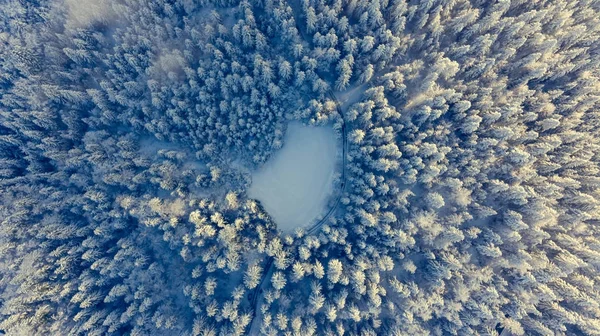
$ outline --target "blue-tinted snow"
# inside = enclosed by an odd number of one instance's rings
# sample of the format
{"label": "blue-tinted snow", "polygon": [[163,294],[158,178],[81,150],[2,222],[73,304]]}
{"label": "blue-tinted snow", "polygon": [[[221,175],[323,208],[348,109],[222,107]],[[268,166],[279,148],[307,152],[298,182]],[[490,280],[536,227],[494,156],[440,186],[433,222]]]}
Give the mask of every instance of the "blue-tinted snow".
{"label": "blue-tinted snow", "polygon": [[327,201],[332,192],[336,159],[336,139],[333,129],[326,127],[310,127],[294,122],[289,125],[285,139],[285,144],[266,164],[253,174],[251,186],[248,191],[249,196],[259,200],[283,232],[293,232],[295,228],[308,226],[325,210]]}

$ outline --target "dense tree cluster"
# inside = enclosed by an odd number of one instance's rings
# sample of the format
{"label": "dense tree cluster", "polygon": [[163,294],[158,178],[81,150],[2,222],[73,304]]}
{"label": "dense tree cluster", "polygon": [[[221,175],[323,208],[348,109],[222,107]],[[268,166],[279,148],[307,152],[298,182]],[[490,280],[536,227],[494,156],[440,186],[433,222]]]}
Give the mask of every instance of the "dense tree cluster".
{"label": "dense tree cluster", "polygon": [[[142,1],[138,0],[8,1],[0,10],[0,331],[10,335],[495,335],[500,328],[514,335],[600,335],[600,152],[598,120],[600,104],[600,6],[593,1],[347,0]],[[322,226],[284,236],[258,202],[247,197],[248,171],[262,165],[282,144],[288,121],[295,119],[314,125],[332,125],[344,140],[344,172],[338,205]]]}

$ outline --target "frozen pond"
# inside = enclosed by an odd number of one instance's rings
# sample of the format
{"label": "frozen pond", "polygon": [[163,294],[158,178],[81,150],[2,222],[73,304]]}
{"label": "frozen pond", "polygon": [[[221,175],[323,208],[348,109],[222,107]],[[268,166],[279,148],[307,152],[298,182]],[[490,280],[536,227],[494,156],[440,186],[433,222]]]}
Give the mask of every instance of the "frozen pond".
{"label": "frozen pond", "polygon": [[297,122],[289,124],[284,140],[284,146],[270,158],[268,162],[252,175],[252,184],[248,191],[248,196],[259,200],[277,224],[280,230],[287,233],[292,232],[298,227],[304,227],[314,222],[317,217],[325,212],[328,199],[332,192],[333,182],[336,167],[336,146],[337,142],[333,129],[326,127],[313,127],[305,126]]}

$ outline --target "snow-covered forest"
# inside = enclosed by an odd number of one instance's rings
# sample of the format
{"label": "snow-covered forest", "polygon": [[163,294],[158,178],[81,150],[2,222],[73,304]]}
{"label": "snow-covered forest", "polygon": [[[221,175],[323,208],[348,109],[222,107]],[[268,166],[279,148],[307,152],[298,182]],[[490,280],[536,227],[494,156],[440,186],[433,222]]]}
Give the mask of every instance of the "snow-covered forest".
{"label": "snow-covered forest", "polygon": [[[0,5],[0,335],[294,335],[600,335],[600,2],[591,0],[4,0]],[[288,126],[296,123],[335,130],[335,172],[324,214],[296,230],[282,230],[260,201],[249,196],[254,176],[285,148]]]}

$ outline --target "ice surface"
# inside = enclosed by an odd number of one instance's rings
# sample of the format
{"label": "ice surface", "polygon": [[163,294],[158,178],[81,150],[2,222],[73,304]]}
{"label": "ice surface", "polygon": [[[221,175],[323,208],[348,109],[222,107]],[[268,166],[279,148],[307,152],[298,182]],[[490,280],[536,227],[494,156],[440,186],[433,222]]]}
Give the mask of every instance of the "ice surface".
{"label": "ice surface", "polygon": [[325,211],[328,198],[332,194],[336,160],[336,141],[334,130],[329,127],[309,127],[293,121],[288,127],[283,147],[271,157],[269,161],[252,175],[252,183],[248,191],[248,196],[259,200],[277,224],[279,229],[283,232],[292,232],[298,227],[304,227],[314,222],[317,217]]}

